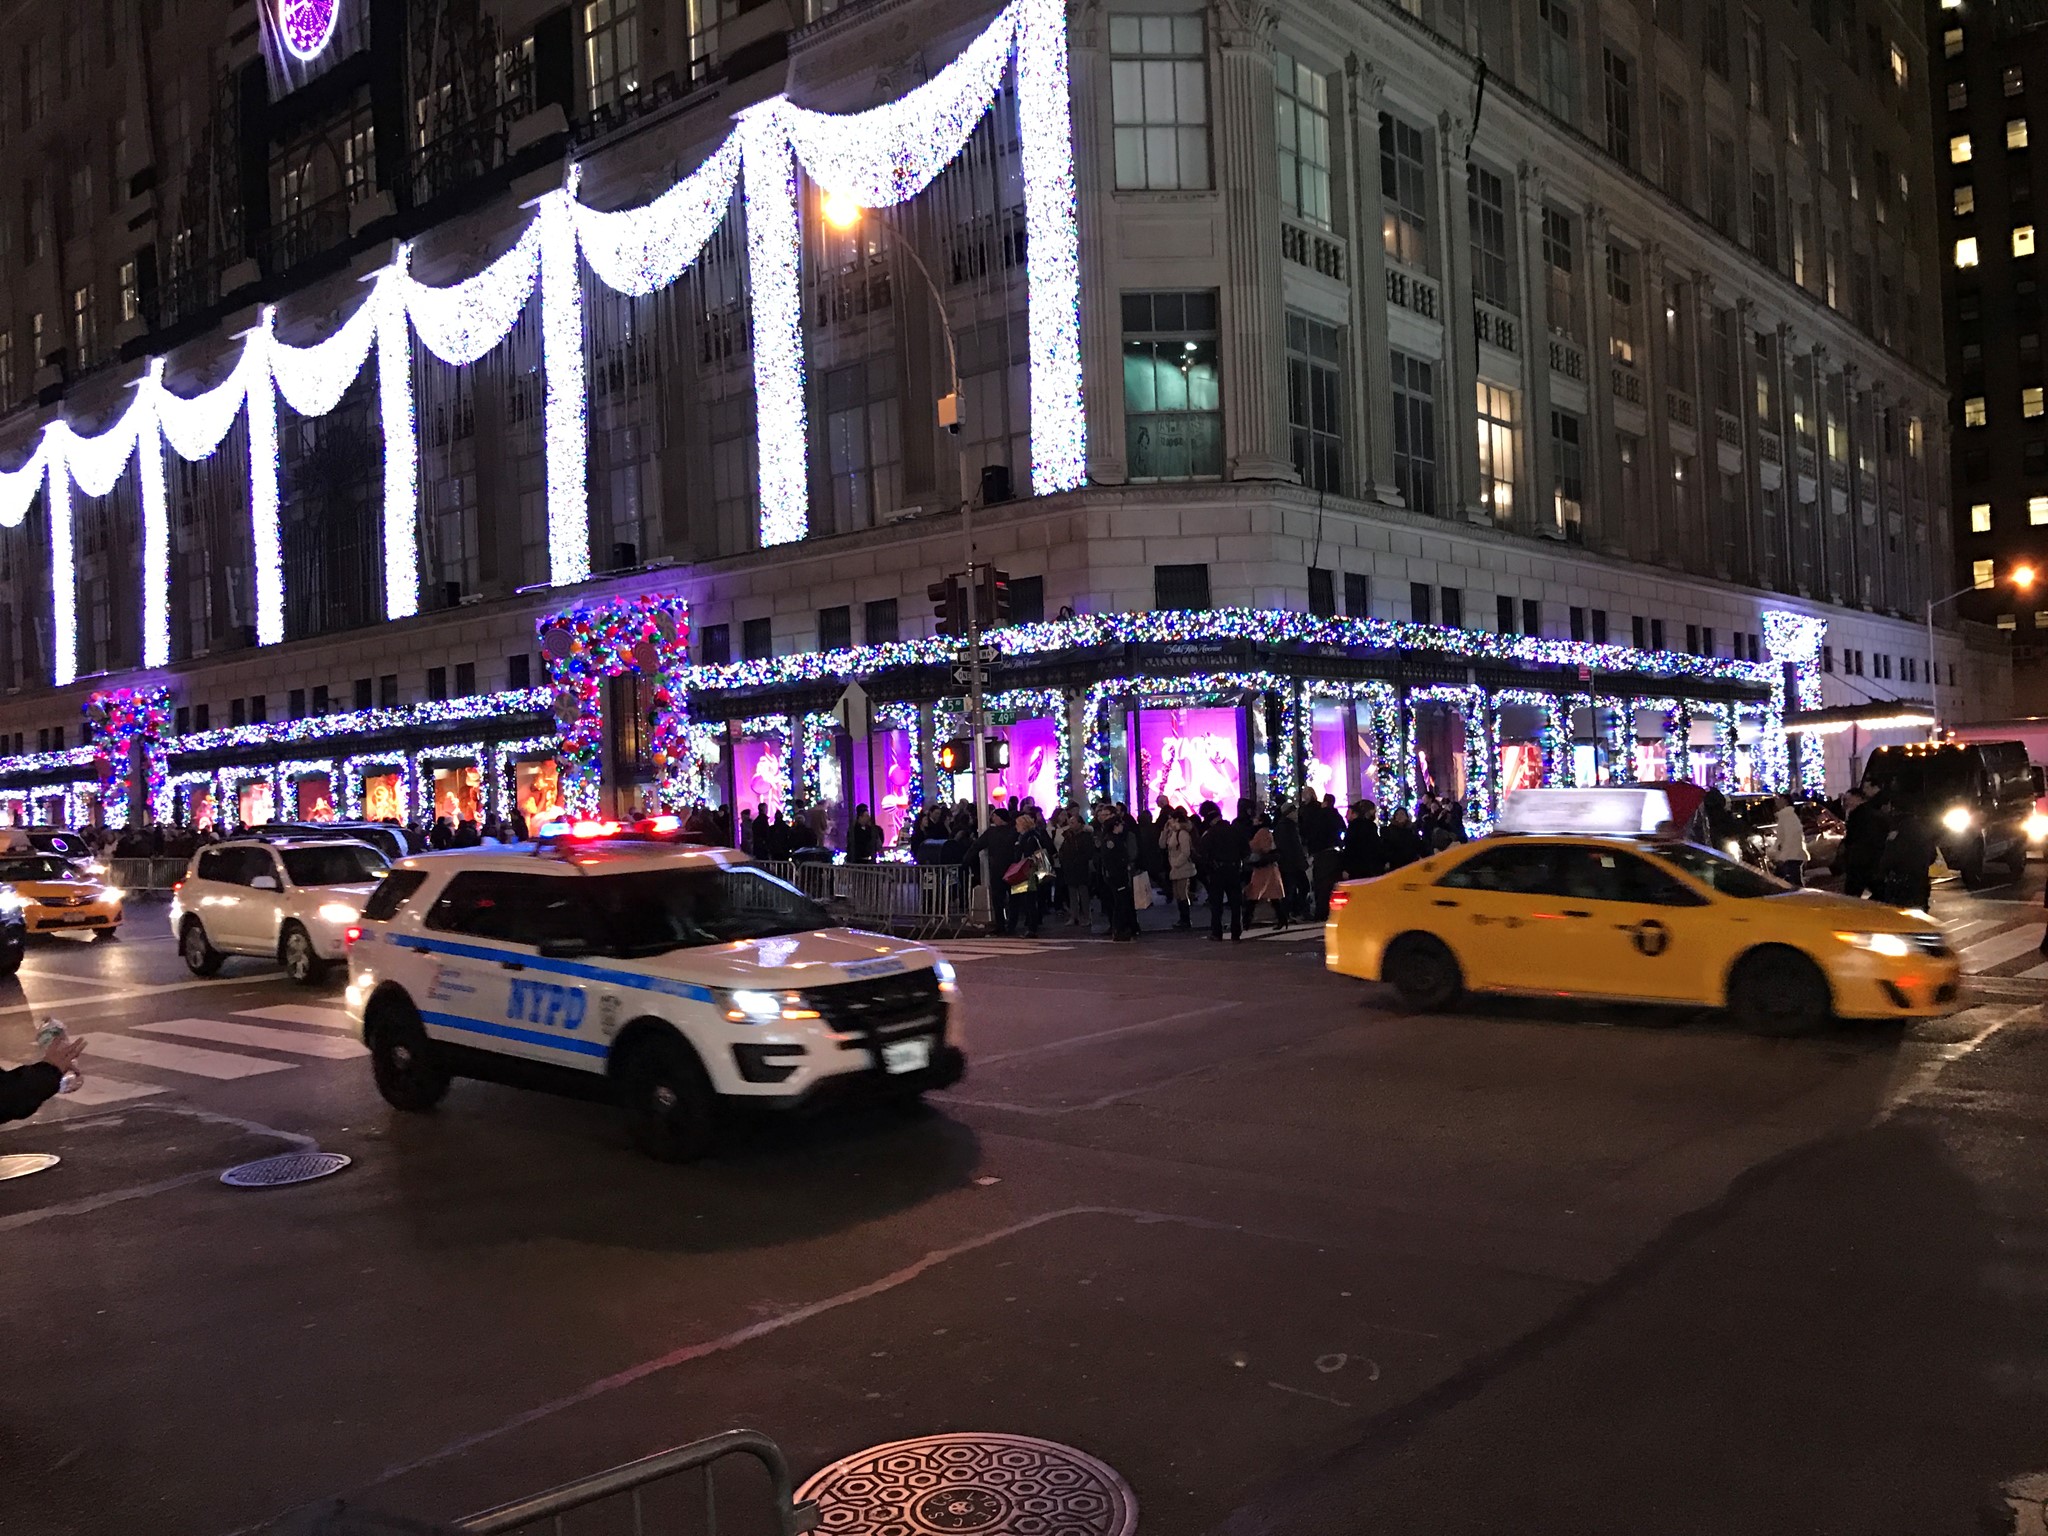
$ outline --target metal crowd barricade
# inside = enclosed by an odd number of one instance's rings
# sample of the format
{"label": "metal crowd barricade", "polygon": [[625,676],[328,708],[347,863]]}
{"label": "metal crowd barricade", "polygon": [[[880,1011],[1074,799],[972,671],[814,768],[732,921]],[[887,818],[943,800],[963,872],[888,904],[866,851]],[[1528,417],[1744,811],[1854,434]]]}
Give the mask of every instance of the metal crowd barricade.
{"label": "metal crowd barricade", "polygon": [[833,907],[853,923],[904,932],[916,938],[958,935],[970,922],[969,887],[964,869],[953,865],[921,865],[906,863],[835,863],[762,859],[758,865],[792,884],[816,901]]}
{"label": "metal crowd barricade", "polygon": [[131,858],[108,859],[107,881],[127,892],[137,894],[167,894],[175,883],[183,878],[189,861],[185,858]]}
{"label": "metal crowd barricade", "polygon": [[[501,1533],[546,1533],[551,1536],[641,1536],[649,1529],[682,1530],[669,1513],[682,1508],[675,1498],[688,1489],[663,1485],[686,1484],[692,1474],[702,1471],[703,1529],[707,1536],[715,1536],[721,1526],[714,1464],[731,1457],[751,1457],[767,1475],[769,1508],[749,1500],[747,1531],[772,1531],[775,1536],[800,1536],[817,1528],[819,1511],[813,1502],[796,1503],[789,1465],[776,1442],[758,1431],[738,1429],[650,1456],[457,1521],[455,1530],[480,1536],[497,1536]],[[591,1510],[593,1518],[570,1523],[568,1515]],[[650,1527],[650,1510],[659,1523]]]}

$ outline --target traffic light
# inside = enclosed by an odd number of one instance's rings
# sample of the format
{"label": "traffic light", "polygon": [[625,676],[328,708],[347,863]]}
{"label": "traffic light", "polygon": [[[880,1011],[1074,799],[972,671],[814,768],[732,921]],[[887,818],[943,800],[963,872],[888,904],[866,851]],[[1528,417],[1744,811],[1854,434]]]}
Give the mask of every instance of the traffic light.
{"label": "traffic light", "polygon": [[935,632],[941,637],[964,638],[966,631],[966,597],[962,582],[954,575],[928,585],[928,596],[934,605],[936,625]]}
{"label": "traffic light", "polygon": [[1009,764],[1009,749],[1007,739],[1003,737],[989,737],[984,740],[984,766],[987,771],[996,772],[1007,768]]}
{"label": "traffic light", "polygon": [[991,566],[981,568],[978,586],[978,617],[981,628],[994,628],[1008,624],[1010,620],[1010,595],[1008,574]]}
{"label": "traffic light", "polygon": [[936,757],[938,768],[949,774],[961,774],[971,771],[972,753],[972,740],[967,737],[954,737],[938,746]]}

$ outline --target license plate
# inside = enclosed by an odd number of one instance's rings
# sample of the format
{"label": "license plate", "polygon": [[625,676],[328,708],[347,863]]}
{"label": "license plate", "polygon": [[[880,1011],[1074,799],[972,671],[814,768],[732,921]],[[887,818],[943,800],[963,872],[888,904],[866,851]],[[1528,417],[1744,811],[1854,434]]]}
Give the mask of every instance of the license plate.
{"label": "license plate", "polygon": [[94,917],[78,916],[46,919],[38,925],[45,928],[87,926],[104,920]]}
{"label": "license plate", "polygon": [[897,1074],[924,1069],[930,1065],[933,1044],[929,1038],[919,1037],[886,1042],[880,1046],[881,1063],[886,1073]]}

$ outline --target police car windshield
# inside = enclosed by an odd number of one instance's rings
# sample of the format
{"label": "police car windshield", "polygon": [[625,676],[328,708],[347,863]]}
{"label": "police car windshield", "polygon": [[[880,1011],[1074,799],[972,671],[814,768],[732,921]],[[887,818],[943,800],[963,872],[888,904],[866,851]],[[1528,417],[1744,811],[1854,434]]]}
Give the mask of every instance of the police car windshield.
{"label": "police car windshield", "polygon": [[756,869],[745,867],[702,867],[646,870],[590,877],[581,884],[609,950],[621,956],[650,955],[681,948],[700,947],[812,931],[835,926],[825,910],[793,887]]}
{"label": "police car windshield", "polygon": [[71,872],[65,860],[52,856],[0,858],[0,882],[59,880],[69,878]]}
{"label": "police car windshield", "polygon": [[382,855],[364,845],[345,843],[284,850],[282,856],[288,877],[294,886],[319,886],[366,883],[381,880],[388,870],[388,862]]}
{"label": "police car windshield", "polygon": [[1659,856],[1724,896],[1739,898],[1758,898],[1782,894],[1791,888],[1707,848],[1687,843],[1659,843],[1655,851]]}

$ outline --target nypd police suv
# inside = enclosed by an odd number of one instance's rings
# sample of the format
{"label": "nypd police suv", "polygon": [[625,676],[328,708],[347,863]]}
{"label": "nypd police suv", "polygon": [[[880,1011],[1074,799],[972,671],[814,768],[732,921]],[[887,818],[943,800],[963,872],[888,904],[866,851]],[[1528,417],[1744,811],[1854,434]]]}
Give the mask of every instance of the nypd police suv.
{"label": "nypd police suv", "polygon": [[965,1067],[951,1014],[956,992],[951,964],[928,948],[838,926],[821,906],[732,851],[604,835],[419,855],[399,861],[369,901],[350,939],[347,1006],[370,1052],[378,1090],[397,1109],[432,1109],[457,1075],[574,1092],[605,1083],[627,1109],[635,1142],[654,1157],[686,1161],[710,1146],[722,1099],[792,1107],[844,1092],[869,1092],[906,1101],[959,1080]]}

